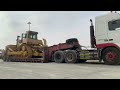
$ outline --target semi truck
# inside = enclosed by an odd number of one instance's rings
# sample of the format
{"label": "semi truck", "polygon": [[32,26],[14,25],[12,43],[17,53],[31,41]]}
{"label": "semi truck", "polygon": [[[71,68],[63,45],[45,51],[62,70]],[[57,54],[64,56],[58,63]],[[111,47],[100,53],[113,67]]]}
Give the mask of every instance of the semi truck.
{"label": "semi truck", "polygon": [[[42,62],[48,62],[53,61],[57,63],[82,63],[87,61],[88,60],[98,60],[101,62],[102,60],[105,64],[112,65],[116,65],[120,64],[120,25],[120,14],[116,12],[112,12],[110,13],[95,17],[95,27],[91,18],[90,21],[91,22],[90,29],[90,39],[91,49],[83,49],[84,46],[80,45],[78,40],[76,39],[78,38],[71,38],[65,41],[67,42],[63,43],[60,43],[56,45],[51,46],[47,46],[46,43],[48,41],[44,40],[46,45],[41,46],[39,45],[40,43],[35,44],[37,43],[35,42],[39,40],[36,38],[30,38],[26,33],[26,37],[23,38],[26,40],[28,40],[27,43],[22,42],[23,45],[27,47],[30,47],[31,51],[30,52],[24,47],[20,49],[17,49],[18,41],[17,39],[17,45],[15,45],[13,49],[11,45],[6,47],[6,52],[4,56],[4,61],[9,61],[8,57],[11,58],[11,61],[24,61],[22,60],[26,61],[26,58],[22,56],[28,55],[30,53],[31,56],[29,57],[32,58],[37,57],[37,60],[39,60],[39,57],[42,56]],[[14,57],[20,57],[20,59],[18,60],[19,59],[12,60],[13,58]],[[28,45],[29,37],[31,41]],[[29,59],[29,61],[34,61],[34,59]],[[32,35],[34,35],[34,33],[29,34]],[[23,39],[22,37],[22,41],[24,41]],[[37,38],[37,33],[36,36]],[[37,47],[36,49],[34,48]],[[24,54],[23,52],[24,50]],[[21,47],[21,44],[20,45]],[[23,57],[23,60],[22,59]]]}
{"label": "semi truck", "polygon": [[77,39],[74,39],[76,38],[66,40],[66,43],[61,43],[57,45],[50,46],[49,48],[49,52],[48,57],[49,55],[49,60],[52,60],[56,62],[57,63],[62,63],[64,62],[69,63],[73,63],[84,62],[88,60],[99,60],[101,62],[102,60],[105,64],[112,65],[116,65],[120,64],[120,30],[120,14],[116,12],[112,12],[110,13],[95,17],[95,25],[94,27],[92,19],[90,19],[91,24],[90,27],[90,38],[91,48],[93,49],[82,49],[83,46],[80,45]]}

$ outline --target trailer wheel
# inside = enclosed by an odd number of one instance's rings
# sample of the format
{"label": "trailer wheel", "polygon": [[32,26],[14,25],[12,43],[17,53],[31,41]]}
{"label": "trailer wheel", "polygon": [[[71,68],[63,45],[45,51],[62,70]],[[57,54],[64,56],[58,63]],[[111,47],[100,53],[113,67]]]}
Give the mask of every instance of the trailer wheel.
{"label": "trailer wheel", "polygon": [[120,64],[120,51],[117,49],[113,47],[108,47],[110,48],[105,49],[102,54],[103,60],[105,63],[105,64],[112,65],[116,65]]}
{"label": "trailer wheel", "polygon": [[77,63],[78,62],[77,57],[76,51],[74,50],[68,50],[67,52],[66,50],[65,58],[65,62],[68,63]]}
{"label": "trailer wheel", "polygon": [[65,60],[64,55],[65,55],[64,51],[56,51],[54,54],[54,61],[57,63],[63,63]]}

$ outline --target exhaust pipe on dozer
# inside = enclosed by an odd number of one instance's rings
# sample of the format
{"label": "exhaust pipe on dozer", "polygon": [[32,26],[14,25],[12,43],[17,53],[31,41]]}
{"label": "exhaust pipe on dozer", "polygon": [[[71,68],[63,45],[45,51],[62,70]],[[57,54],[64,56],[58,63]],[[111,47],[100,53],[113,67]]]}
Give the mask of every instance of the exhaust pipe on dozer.
{"label": "exhaust pipe on dozer", "polygon": [[90,29],[90,38],[91,48],[95,48],[96,46],[96,42],[94,34],[94,26],[91,18],[90,20],[91,24]]}
{"label": "exhaust pipe on dozer", "polygon": [[21,36],[17,36],[16,42],[16,46],[18,46],[18,41],[20,37]]}

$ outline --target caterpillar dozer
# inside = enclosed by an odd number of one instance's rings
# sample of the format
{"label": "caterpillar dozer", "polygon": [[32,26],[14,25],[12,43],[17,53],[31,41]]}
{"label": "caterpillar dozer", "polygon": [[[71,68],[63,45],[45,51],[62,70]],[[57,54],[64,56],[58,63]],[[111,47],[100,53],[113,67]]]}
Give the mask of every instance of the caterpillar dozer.
{"label": "caterpillar dozer", "polygon": [[26,33],[22,33],[21,38],[20,40],[20,36],[17,36],[16,45],[8,45],[5,47],[5,51],[3,61],[8,62],[48,62],[47,55],[48,51],[48,47],[46,39],[40,40],[39,41],[37,37],[38,33],[39,32],[32,31],[28,30],[30,31],[26,31]]}

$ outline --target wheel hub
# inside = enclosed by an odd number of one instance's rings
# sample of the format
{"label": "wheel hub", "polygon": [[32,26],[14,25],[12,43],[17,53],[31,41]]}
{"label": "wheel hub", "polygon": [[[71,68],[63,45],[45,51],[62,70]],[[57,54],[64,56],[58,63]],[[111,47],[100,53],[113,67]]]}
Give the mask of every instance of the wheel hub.
{"label": "wheel hub", "polygon": [[115,53],[111,52],[109,52],[109,54],[108,52],[106,56],[107,60],[112,61],[115,59],[116,55]]}
{"label": "wheel hub", "polygon": [[70,61],[74,60],[73,59],[73,54],[69,53],[67,56],[67,59]]}
{"label": "wheel hub", "polygon": [[59,53],[58,55],[57,53],[56,58],[61,59],[61,55]]}

